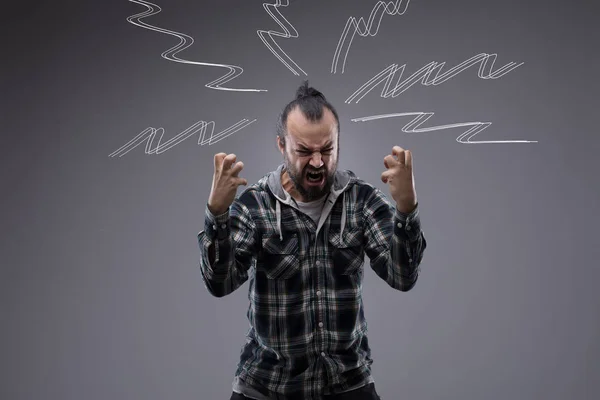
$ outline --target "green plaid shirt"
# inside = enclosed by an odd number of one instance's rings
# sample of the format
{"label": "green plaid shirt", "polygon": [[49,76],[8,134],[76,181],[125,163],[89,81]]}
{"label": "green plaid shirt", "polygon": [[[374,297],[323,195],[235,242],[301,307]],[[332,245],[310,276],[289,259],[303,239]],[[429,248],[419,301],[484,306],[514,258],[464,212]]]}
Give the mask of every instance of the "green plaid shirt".
{"label": "green plaid shirt", "polygon": [[337,171],[331,191],[327,198],[318,224],[299,210],[296,202],[282,187],[280,177],[285,166],[281,166],[244,190],[223,215],[215,216],[205,207],[205,229],[198,233],[201,275],[205,286],[212,295],[221,297],[229,294],[249,280],[249,305],[247,316],[250,324],[235,375],[246,384],[266,395],[281,398],[316,399],[325,394],[339,393],[371,379],[371,356],[362,299],[362,284],[364,257],[368,256],[372,270],[392,288],[405,292],[413,288],[418,278],[426,241],[420,226],[418,206],[411,214],[400,213],[378,188],[358,178],[351,170]]}

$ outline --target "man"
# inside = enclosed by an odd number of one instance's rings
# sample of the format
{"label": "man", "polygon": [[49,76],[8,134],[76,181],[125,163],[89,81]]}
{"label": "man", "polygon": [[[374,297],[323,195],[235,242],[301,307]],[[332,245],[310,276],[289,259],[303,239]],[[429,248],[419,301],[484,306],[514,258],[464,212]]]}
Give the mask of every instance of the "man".
{"label": "man", "polygon": [[249,279],[249,328],[234,378],[231,399],[301,399],[378,400],[370,367],[372,362],[361,295],[364,257],[366,253],[375,273],[392,287],[403,292],[411,289],[417,280],[426,243],[420,224],[410,151],[394,146],[391,154],[383,158],[385,169],[380,178],[388,185],[395,204],[390,203],[381,191],[357,177],[352,171],[337,171],[340,127],[337,112],[324,96],[305,82],[297,91],[296,98],[285,107],[279,118],[277,144],[285,162],[245,190],[235,199],[237,187],[248,182],[238,176],[244,165],[232,154],[219,153],[214,156],[214,174],[212,188],[205,211],[205,229],[197,235],[201,253],[200,266],[204,285],[216,298],[228,295]]}

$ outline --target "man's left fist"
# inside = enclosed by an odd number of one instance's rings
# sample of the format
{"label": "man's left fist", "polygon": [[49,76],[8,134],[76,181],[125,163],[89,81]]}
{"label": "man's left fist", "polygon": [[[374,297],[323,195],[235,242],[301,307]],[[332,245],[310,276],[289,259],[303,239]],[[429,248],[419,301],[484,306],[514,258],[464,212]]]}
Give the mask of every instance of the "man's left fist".
{"label": "man's left fist", "polygon": [[396,206],[400,212],[409,213],[415,209],[417,202],[416,190],[415,190],[413,170],[412,155],[409,150],[405,150],[399,146],[394,146],[391,154],[384,157],[384,166],[388,169],[382,173],[381,178],[384,183],[388,183],[391,196],[396,202]]}

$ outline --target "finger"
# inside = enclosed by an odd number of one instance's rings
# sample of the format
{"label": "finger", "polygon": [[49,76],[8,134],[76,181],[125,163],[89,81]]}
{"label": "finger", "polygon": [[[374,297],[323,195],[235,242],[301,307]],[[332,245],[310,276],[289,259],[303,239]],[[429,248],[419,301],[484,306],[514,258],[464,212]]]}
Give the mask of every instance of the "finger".
{"label": "finger", "polygon": [[412,153],[408,150],[406,150],[405,153],[405,163],[408,168],[412,170],[413,161],[412,157]]}
{"label": "finger", "polygon": [[389,169],[390,168],[395,166],[399,163],[398,162],[392,155],[386,155],[388,156],[384,157],[384,163],[385,167]]}
{"label": "finger", "polygon": [[397,156],[401,153],[405,151],[406,150],[399,146],[393,146],[392,150],[392,154],[396,155]]}
{"label": "finger", "polygon": [[224,170],[228,170],[230,169],[232,164],[234,163],[236,159],[236,155],[232,153],[233,154],[228,154],[223,160],[223,168]]}
{"label": "finger", "polygon": [[398,146],[394,146],[392,150],[392,155],[393,153],[396,157],[397,156],[398,161],[400,164],[404,164],[405,162],[405,151],[402,147]]}
{"label": "finger", "polygon": [[244,166],[243,162],[239,161],[230,169],[232,176],[237,177],[239,173],[243,168]]}
{"label": "finger", "polygon": [[246,186],[248,183],[246,179],[242,178],[237,178],[235,182],[235,183],[237,186],[244,185]]}
{"label": "finger", "polygon": [[220,169],[222,164],[223,158],[227,155],[224,153],[218,153],[214,155],[214,167],[215,171],[221,170]]}

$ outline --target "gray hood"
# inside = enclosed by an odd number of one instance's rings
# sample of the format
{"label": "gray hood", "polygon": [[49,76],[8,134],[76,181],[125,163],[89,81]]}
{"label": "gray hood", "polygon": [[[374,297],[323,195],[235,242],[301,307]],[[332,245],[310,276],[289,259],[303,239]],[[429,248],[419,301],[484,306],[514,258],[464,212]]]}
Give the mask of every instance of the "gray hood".
{"label": "gray hood", "polygon": [[[342,202],[343,206],[341,218],[341,224],[340,237],[343,243],[343,232],[345,224],[346,214],[346,209],[345,192],[357,179],[356,175],[351,171],[347,170],[336,170],[332,187],[324,205],[319,225],[317,229],[317,234],[323,223],[339,196],[342,195]],[[280,178],[285,166],[282,163],[276,170],[271,172],[262,179],[266,179],[266,184],[276,199],[277,228],[280,236],[280,240],[283,240],[281,225],[281,203],[285,204],[298,209],[297,203],[283,187]]]}

